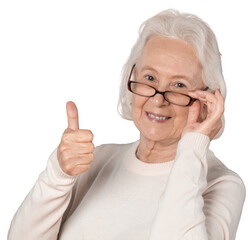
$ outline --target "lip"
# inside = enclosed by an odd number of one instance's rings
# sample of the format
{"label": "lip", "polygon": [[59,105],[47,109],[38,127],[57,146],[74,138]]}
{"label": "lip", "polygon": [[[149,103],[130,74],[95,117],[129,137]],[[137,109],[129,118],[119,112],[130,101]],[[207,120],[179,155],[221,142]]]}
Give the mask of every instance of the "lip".
{"label": "lip", "polygon": [[146,115],[149,120],[153,122],[162,123],[167,122],[170,118],[171,120],[171,117],[163,115],[157,114],[150,112],[146,112]]}

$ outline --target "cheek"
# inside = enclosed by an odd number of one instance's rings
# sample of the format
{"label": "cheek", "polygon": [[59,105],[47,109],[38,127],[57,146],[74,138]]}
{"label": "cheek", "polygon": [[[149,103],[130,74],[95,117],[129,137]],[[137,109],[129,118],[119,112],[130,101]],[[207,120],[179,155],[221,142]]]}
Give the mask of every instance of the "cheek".
{"label": "cheek", "polygon": [[175,113],[176,113],[175,124],[174,128],[175,126],[176,128],[181,130],[182,129],[184,128],[187,122],[188,118],[188,108],[183,108],[185,109],[176,109]]}
{"label": "cheek", "polygon": [[133,95],[132,102],[132,110],[133,120],[136,121],[141,118],[143,108],[146,101],[146,99],[135,95]]}

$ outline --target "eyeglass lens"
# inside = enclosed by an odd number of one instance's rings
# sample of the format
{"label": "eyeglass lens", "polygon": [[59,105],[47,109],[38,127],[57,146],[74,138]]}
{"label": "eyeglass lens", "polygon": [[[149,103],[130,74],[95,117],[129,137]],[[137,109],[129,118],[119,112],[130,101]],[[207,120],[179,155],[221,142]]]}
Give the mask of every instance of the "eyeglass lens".
{"label": "eyeglass lens", "polygon": [[[133,93],[143,96],[148,97],[154,96],[156,92],[156,90],[148,85],[140,83],[132,82],[131,81],[131,86],[130,86]],[[184,106],[188,105],[190,101],[190,97],[187,96],[179,93],[170,92],[166,92],[165,94],[164,92],[164,98],[169,102],[175,104]]]}

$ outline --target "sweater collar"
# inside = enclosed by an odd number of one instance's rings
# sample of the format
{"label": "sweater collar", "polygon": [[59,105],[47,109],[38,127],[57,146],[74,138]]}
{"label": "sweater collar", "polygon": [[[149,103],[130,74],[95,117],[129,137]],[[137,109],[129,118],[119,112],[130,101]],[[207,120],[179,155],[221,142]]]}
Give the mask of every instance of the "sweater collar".
{"label": "sweater collar", "polygon": [[142,175],[150,176],[168,174],[170,171],[174,163],[174,160],[166,162],[158,163],[147,163],[140,160],[136,157],[136,151],[140,142],[139,140],[130,144],[130,148],[128,149],[124,159],[124,163],[126,168],[130,171],[137,174]]}

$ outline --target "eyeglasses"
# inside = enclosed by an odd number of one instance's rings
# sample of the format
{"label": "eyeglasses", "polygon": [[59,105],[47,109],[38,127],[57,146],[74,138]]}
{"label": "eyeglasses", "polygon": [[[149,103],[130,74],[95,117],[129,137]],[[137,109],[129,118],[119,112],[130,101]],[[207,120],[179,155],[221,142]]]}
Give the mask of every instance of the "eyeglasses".
{"label": "eyeglasses", "polygon": [[[152,97],[156,95],[157,94],[161,94],[167,102],[168,102],[175,105],[186,107],[190,106],[198,99],[193,98],[186,94],[170,91],[159,92],[157,89],[150,85],[130,80],[132,74],[133,68],[134,70],[135,65],[133,65],[129,78],[128,83],[128,90],[133,93],[140,96],[147,97]],[[209,87],[207,87],[202,91],[207,91]]]}

